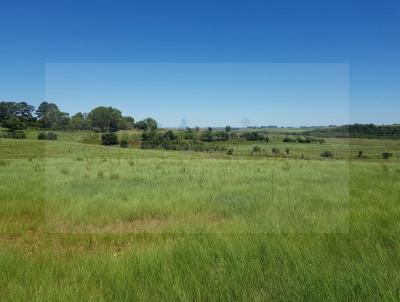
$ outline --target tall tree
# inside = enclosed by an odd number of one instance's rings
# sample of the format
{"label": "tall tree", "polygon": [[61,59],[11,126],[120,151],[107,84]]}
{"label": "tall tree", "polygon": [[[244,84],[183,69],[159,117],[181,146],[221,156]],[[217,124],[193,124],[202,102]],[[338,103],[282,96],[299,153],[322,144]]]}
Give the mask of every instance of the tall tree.
{"label": "tall tree", "polygon": [[124,116],[122,120],[121,125],[119,127],[120,129],[129,130],[133,129],[134,127],[134,118],[130,116]]}
{"label": "tall tree", "polygon": [[37,109],[35,113],[41,125],[45,128],[51,128],[64,129],[68,125],[69,119],[69,113],[61,112],[56,104],[46,102],[42,102]]}
{"label": "tall tree", "polygon": [[17,111],[17,106],[15,102],[0,102],[0,121],[11,119],[12,117],[16,117]]}
{"label": "tall tree", "polygon": [[117,109],[110,107],[99,106],[95,108],[89,113],[87,117],[91,124],[93,128],[102,131],[102,132],[107,131],[117,131],[119,126],[123,120],[121,112]]}
{"label": "tall tree", "polygon": [[71,117],[70,124],[70,128],[74,130],[83,130],[90,129],[90,123],[88,119],[87,118],[87,114],[86,114],[79,112],[77,113]]}
{"label": "tall tree", "polygon": [[16,104],[16,113],[17,117],[26,122],[31,121],[33,118],[34,106],[27,104],[29,103],[24,102],[20,102]]}
{"label": "tall tree", "polygon": [[138,122],[135,124],[136,128],[143,130],[148,131],[156,130],[158,126],[157,123],[158,122],[154,119],[149,117],[150,118],[147,118]]}

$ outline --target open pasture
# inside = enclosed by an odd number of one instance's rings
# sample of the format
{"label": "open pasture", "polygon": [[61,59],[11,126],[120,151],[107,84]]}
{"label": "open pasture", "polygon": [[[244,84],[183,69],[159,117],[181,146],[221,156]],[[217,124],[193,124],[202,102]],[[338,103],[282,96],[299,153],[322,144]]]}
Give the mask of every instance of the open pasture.
{"label": "open pasture", "polygon": [[[251,144],[240,144],[231,157],[223,152],[205,153],[199,152],[126,149],[65,141],[47,142],[32,140],[1,140],[0,179],[0,269],[0,295],[3,300],[133,300],[292,300],[342,300],[360,297],[364,300],[397,300],[400,281],[400,223],[400,165],[397,155],[390,159],[322,159],[309,152],[304,155],[312,160],[258,154],[250,156]],[[385,148],[398,150],[398,140],[383,145],[374,145],[372,140],[358,140],[353,145],[378,153]],[[315,154],[321,152],[326,145],[311,145],[320,148]],[[346,150],[350,144],[344,144],[341,150]]]}

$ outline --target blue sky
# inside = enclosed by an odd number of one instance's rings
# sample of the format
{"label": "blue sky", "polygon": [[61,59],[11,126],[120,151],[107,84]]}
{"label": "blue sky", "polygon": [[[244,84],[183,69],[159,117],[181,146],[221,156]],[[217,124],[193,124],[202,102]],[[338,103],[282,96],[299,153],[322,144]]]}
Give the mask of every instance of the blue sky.
{"label": "blue sky", "polygon": [[[184,117],[191,124],[210,125],[240,125],[242,118],[248,118],[252,124],[275,124],[288,125],[341,123],[347,118],[343,111],[347,103],[350,122],[398,123],[400,107],[400,3],[395,1],[206,1],[20,1],[1,0],[0,5],[0,100],[28,101],[36,105],[48,96],[67,112],[87,111],[90,104],[106,104],[119,107],[136,118],[154,116],[165,126],[179,125]],[[154,80],[154,74],[163,75],[165,80]],[[225,79],[225,85],[219,85],[213,79]],[[139,64],[134,63],[140,63],[142,77],[137,74]],[[107,79],[109,90],[102,89]],[[82,73],[88,75],[76,81]],[[281,75],[274,78],[278,68]]]}

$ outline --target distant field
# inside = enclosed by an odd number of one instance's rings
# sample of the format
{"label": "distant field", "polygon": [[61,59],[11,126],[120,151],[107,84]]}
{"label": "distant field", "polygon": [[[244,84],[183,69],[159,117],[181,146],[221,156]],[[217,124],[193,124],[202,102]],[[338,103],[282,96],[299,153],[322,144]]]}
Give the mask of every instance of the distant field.
{"label": "distant field", "polygon": [[[212,143],[234,149],[233,157],[249,157],[254,146],[260,146],[261,152],[253,154],[255,158],[277,157],[298,158],[303,155],[305,159],[321,159],[320,154],[324,151],[332,151],[335,159],[355,159],[359,151],[363,151],[364,160],[382,160],[382,152],[389,152],[393,154],[391,161],[400,161],[400,140],[396,139],[374,139],[352,138],[325,138],[326,142],[322,144],[314,143],[286,143],[282,142],[283,138],[288,137],[296,138],[296,135],[286,135],[279,132],[287,130],[291,128],[266,129],[271,142],[266,143],[252,142],[230,142],[232,141]],[[55,131],[58,137],[58,141],[80,143],[96,145],[100,145],[101,134],[91,131]],[[127,138],[130,142],[130,148],[140,148],[140,141],[141,133],[138,131],[119,131],[117,136]],[[39,130],[25,130],[28,139],[37,141]],[[27,154],[38,150],[38,157],[43,153],[40,148],[36,150],[30,150],[28,146],[28,149],[22,148],[11,152],[25,153]],[[215,157],[226,157],[223,153],[219,152],[207,156]],[[279,148],[279,154],[272,154],[272,148]],[[58,152],[65,152],[65,150],[58,150],[57,156],[61,155]],[[284,151],[289,148],[289,155]],[[38,144],[42,146],[39,141],[32,144]],[[65,149],[73,148],[72,146]],[[2,157],[7,155],[0,155]]]}
{"label": "distant field", "polygon": [[[81,142],[94,134],[87,132],[58,133],[59,141],[36,141],[37,132],[31,131],[27,140],[0,139],[0,300],[63,300],[67,301],[152,300],[184,301],[189,300],[304,300],[308,301],[369,300],[395,301],[399,299],[400,270],[400,141],[363,139],[327,139],[325,144],[282,143],[282,134],[270,135],[271,142],[259,144],[261,152],[251,155],[254,143],[237,143],[228,145],[234,149],[233,154],[183,151],[141,150],[135,145],[125,149]],[[326,150],[333,151],[333,159],[323,159],[319,154]],[[394,153],[392,158],[385,160],[380,155],[385,151]],[[366,159],[354,159],[360,149]],[[275,156],[271,151],[274,146],[281,152]],[[285,148],[290,148],[289,155],[284,152]],[[138,133],[124,133],[133,137]]]}

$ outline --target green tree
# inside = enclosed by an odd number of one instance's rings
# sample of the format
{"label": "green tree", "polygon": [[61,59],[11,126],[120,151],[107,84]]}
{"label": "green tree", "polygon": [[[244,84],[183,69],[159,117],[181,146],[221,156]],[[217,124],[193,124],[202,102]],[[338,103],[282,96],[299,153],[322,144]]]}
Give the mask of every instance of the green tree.
{"label": "green tree", "polygon": [[124,116],[122,119],[121,123],[119,127],[119,129],[130,130],[132,130],[134,127],[135,122],[133,117],[128,116]]}
{"label": "green tree", "polygon": [[71,117],[70,122],[70,128],[74,130],[83,130],[90,129],[90,123],[87,118],[87,115],[83,113],[79,112],[77,113]]}
{"label": "green tree", "polygon": [[16,103],[16,113],[17,117],[26,122],[33,120],[33,118],[34,106],[27,104],[29,103],[23,102],[18,102],[20,103]]}
{"label": "green tree", "polygon": [[56,104],[46,102],[42,102],[37,109],[35,113],[38,119],[40,125],[44,128],[51,128],[64,129],[68,126],[69,120],[69,113],[61,112]]}
{"label": "green tree", "polygon": [[92,127],[96,130],[103,131],[101,132],[110,131],[117,131],[119,126],[123,120],[121,112],[117,109],[110,107],[99,106],[95,108],[88,114],[87,118],[90,122]]}
{"label": "green tree", "polygon": [[171,141],[177,139],[177,137],[173,131],[169,130],[165,133],[164,132],[163,138],[168,141]]}
{"label": "green tree", "polygon": [[32,114],[34,110],[34,107],[25,102],[18,102],[20,103],[12,102],[0,102],[0,122],[4,120],[14,118],[18,118],[26,123],[29,121],[33,120],[33,116]]}
{"label": "green tree", "polygon": [[101,143],[104,145],[114,145],[118,144],[118,139],[116,134],[112,132],[107,132],[109,133],[104,133],[101,138]]}
{"label": "green tree", "polygon": [[158,125],[156,120],[152,118],[149,117],[136,123],[135,126],[137,128],[146,131],[152,131],[157,129]]}
{"label": "green tree", "polygon": [[3,127],[8,129],[8,131],[13,132],[18,131],[16,130],[21,130],[26,128],[26,124],[24,123],[19,119],[15,117],[10,117],[12,118],[3,121],[2,124]]}
{"label": "green tree", "polygon": [[385,159],[387,159],[393,156],[393,154],[389,152],[384,152],[383,154],[382,152],[382,157]]}

